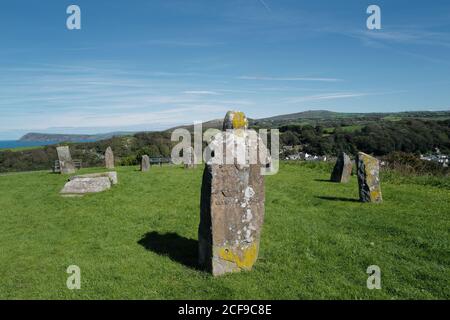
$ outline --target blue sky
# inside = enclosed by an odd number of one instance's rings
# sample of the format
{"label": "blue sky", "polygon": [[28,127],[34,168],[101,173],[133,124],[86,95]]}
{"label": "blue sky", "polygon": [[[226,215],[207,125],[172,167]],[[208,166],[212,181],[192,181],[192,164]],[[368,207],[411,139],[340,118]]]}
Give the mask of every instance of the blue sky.
{"label": "blue sky", "polygon": [[[379,1],[223,0],[154,0],[150,1],[62,0],[31,1],[15,0],[0,4],[0,139],[15,139],[30,131],[62,133],[96,133],[120,130],[157,130],[181,124],[220,118],[230,109],[241,110],[253,118],[318,109],[348,112],[383,112],[413,110],[450,110],[450,2],[446,0],[422,1],[389,0]],[[69,31],[66,27],[66,8],[71,4],[79,5],[82,12],[82,30]],[[371,31],[366,28],[367,8],[371,4],[380,5],[382,14],[382,30]]]}

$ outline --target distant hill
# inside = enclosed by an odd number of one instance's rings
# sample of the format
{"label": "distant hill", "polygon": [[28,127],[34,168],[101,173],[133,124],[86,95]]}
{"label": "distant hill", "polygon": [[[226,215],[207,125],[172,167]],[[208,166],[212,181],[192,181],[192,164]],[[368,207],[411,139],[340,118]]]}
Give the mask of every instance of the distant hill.
{"label": "distant hill", "polygon": [[351,114],[340,113],[324,110],[315,110],[311,111],[305,111],[296,113],[280,115],[266,118],[257,119],[256,121],[276,121],[284,120],[307,119],[332,119],[344,116],[350,115]]}
{"label": "distant hill", "polygon": [[402,118],[419,118],[442,117],[450,117],[450,111],[433,111],[401,112],[373,113],[349,113],[335,112],[324,110],[310,110],[296,113],[280,115],[275,116],[266,118],[257,119],[254,121],[279,121],[286,120],[309,119],[326,120],[344,118],[380,118],[391,117],[396,116]]}
{"label": "distant hill", "polygon": [[324,110],[311,110],[289,114],[279,115],[271,117],[250,120],[250,125],[265,127],[281,126],[291,124],[307,124],[314,125],[328,123],[331,121],[350,121],[354,124],[366,124],[375,120],[380,120],[395,121],[403,119],[445,120],[450,118],[450,111],[421,111],[382,113],[347,113],[335,112]]}
{"label": "distant hill", "polygon": [[[213,120],[207,121],[202,123],[202,129],[204,130],[212,128],[214,129],[218,129],[222,130],[223,124],[223,119],[215,119]],[[175,127],[166,130],[166,132],[171,132],[177,129],[186,129],[189,131],[193,131],[194,129],[194,125],[183,125]]]}
{"label": "distant hill", "polygon": [[[265,118],[256,119],[248,118],[250,126],[261,123],[272,122],[282,123],[283,122],[288,122],[292,120],[305,119],[314,119],[318,120],[323,119],[334,119],[347,116],[351,116],[350,114],[340,113],[323,110],[317,111],[307,111],[289,114],[279,115],[271,117]],[[218,129],[222,129],[223,119],[216,119],[205,122],[203,122],[202,126],[204,130],[211,128]],[[194,125],[183,125],[168,129],[169,132],[179,128],[187,129],[192,132]]]}
{"label": "distant hill", "polygon": [[111,132],[113,133],[97,134],[89,135],[67,134],[58,134],[36,133],[28,133],[19,139],[19,141],[26,141],[45,142],[49,141],[57,143],[60,142],[92,142],[102,140],[109,139],[115,136],[120,136],[133,135],[135,132]]}
{"label": "distant hill", "polygon": [[[433,120],[441,120],[450,119],[450,111],[427,111],[407,112],[385,113],[348,113],[334,112],[326,110],[311,110],[296,113],[279,115],[271,117],[256,119],[249,118],[249,123],[250,127],[277,127],[290,124],[309,124],[314,125],[329,121],[350,119],[357,124],[364,124],[368,121],[370,122],[374,120],[379,119],[394,121],[406,118],[411,118]],[[119,131],[108,133],[87,135],[71,134],[28,133],[18,140],[21,141],[46,142],[50,141],[55,143],[66,142],[92,142],[109,139],[113,137],[128,136],[133,135],[138,132],[127,132]],[[214,119],[202,123],[203,130],[211,128],[222,129],[223,119]],[[176,129],[183,128],[193,132],[194,124],[184,125],[174,127],[161,132],[171,132]]]}

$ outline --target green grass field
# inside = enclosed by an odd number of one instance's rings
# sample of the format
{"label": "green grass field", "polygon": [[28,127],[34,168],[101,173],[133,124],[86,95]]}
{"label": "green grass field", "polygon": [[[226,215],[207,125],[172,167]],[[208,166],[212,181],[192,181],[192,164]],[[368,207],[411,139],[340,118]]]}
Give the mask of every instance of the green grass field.
{"label": "green grass field", "polygon": [[[108,192],[77,198],[61,198],[58,193],[68,177],[43,172],[0,176],[0,299],[293,299],[450,299],[450,189],[400,182],[382,181],[384,204],[378,205],[357,203],[357,185],[355,176],[349,184],[333,184],[327,181],[329,174],[326,170],[305,165],[283,163],[279,174],[266,178],[266,214],[261,243],[260,257],[252,271],[215,278],[197,268],[197,232],[202,168],[187,171],[179,167],[153,167],[149,173],[142,173],[133,167],[118,167],[119,184]],[[381,267],[382,290],[368,290],[366,270],[371,264]],[[81,290],[69,290],[66,286],[68,265],[78,265],[81,269]],[[83,173],[101,171],[105,169],[83,169]]]}

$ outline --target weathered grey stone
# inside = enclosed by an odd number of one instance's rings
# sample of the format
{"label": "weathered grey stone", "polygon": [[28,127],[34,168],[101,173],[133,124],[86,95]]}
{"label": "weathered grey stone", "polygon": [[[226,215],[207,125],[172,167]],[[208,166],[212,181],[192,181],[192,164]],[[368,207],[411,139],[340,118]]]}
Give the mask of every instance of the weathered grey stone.
{"label": "weathered grey stone", "polygon": [[244,113],[239,111],[228,111],[224,119],[223,126],[223,130],[236,129],[247,129],[248,127],[248,121]]}
{"label": "weathered grey stone", "polygon": [[144,155],[142,156],[141,165],[141,171],[143,172],[147,172],[150,168],[150,160],[148,155]]}
{"label": "weathered grey stone", "polygon": [[76,169],[71,157],[70,151],[68,146],[61,146],[56,148],[58,156],[58,158],[60,166],[60,170],[61,174],[71,174],[75,173]]}
{"label": "weathered grey stone", "polygon": [[108,147],[105,152],[105,165],[107,169],[114,169],[114,155],[112,150],[111,147]]}
{"label": "weathered grey stone", "polygon": [[[264,204],[265,198],[264,177],[261,173],[261,164],[216,164],[210,161],[205,166],[201,194],[201,207],[199,231],[199,263],[211,272],[215,276],[242,270],[251,270],[258,257],[260,238],[264,217]],[[224,128],[234,129],[239,129],[239,136],[245,136],[246,120],[244,114],[240,113],[244,117],[234,123],[224,123]],[[227,115],[225,122],[235,117]],[[234,147],[224,142],[224,148]],[[247,141],[243,139],[239,141]]]}
{"label": "weathered grey stone", "polygon": [[379,172],[380,170],[379,161],[375,158],[362,152],[359,152],[356,159],[357,171],[359,190],[360,202],[369,202],[378,203],[382,202],[382,196],[380,184]]}
{"label": "weathered grey stone", "polygon": [[192,169],[196,168],[196,162],[194,150],[191,146],[190,148],[187,148],[187,149],[183,155],[184,161],[184,168],[188,169]]}
{"label": "weathered grey stone", "polygon": [[109,178],[112,184],[115,185],[119,182],[118,181],[117,172],[113,171],[111,172],[96,173],[73,176],[69,178],[69,181],[76,179],[83,178],[92,178],[105,177]]}
{"label": "weathered grey stone", "polygon": [[351,176],[352,170],[352,162],[350,158],[346,153],[343,152],[339,154],[330,179],[333,182],[341,183],[345,183],[349,182]]}
{"label": "weathered grey stone", "polygon": [[107,190],[111,188],[111,182],[109,177],[97,177],[93,178],[77,178],[67,182],[63,188],[60,192],[61,195],[83,195],[89,193],[96,193],[101,192]]}

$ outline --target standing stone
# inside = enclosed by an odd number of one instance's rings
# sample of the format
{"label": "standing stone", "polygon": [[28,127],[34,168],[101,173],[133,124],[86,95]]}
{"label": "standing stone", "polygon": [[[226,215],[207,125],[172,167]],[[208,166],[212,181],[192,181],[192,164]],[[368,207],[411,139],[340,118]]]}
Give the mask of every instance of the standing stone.
{"label": "standing stone", "polygon": [[[201,207],[199,231],[199,263],[215,276],[242,270],[251,270],[258,257],[261,229],[263,224],[265,195],[264,184],[264,177],[261,173],[262,164],[238,164],[235,159],[235,164],[217,164],[209,160],[204,169],[201,194]],[[225,118],[224,123],[224,129],[232,129],[233,134],[245,137],[247,129],[247,120],[243,113],[229,112]],[[224,156],[231,146],[224,141]],[[248,146],[244,146],[247,150]]]}
{"label": "standing stone", "polygon": [[196,168],[195,157],[194,149],[191,147],[189,148],[187,148],[186,152],[184,155],[184,168],[187,169],[192,169]]}
{"label": "standing stone", "polygon": [[237,129],[239,130],[244,129],[244,130],[248,128],[248,121],[244,113],[239,111],[228,111],[224,119],[223,124],[223,130],[230,130]]}
{"label": "standing stone", "polygon": [[142,156],[141,165],[141,170],[142,172],[146,172],[149,171],[150,165],[150,159],[148,155],[144,155]]}
{"label": "standing stone", "polygon": [[359,187],[359,194],[361,202],[369,202],[378,203],[382,202],[382,195],[381,191],[379,174],[380,168],[379,161],[375,158],[362,152],[359,152],[356,159],[358,181]]}
{"label": "standing stone", "polygon": [[105,165],[107,169],[114,169],[114,155],[112,150],[111,147],[108,147],[105,152]]}
{"label": "standing stone", "polygon": [[349,182],[352,171],[352,162],[350,158],[346,153],[343,152],[339,154],[330,179],[333,182],[341,183],[345,183]]}
{"label": "standing stone", "polygon": [[68,146],[61,146],[56,148],[57,151],[61,174],[71,174],[75,173],[76,169],[71,157],[70,151]]}

